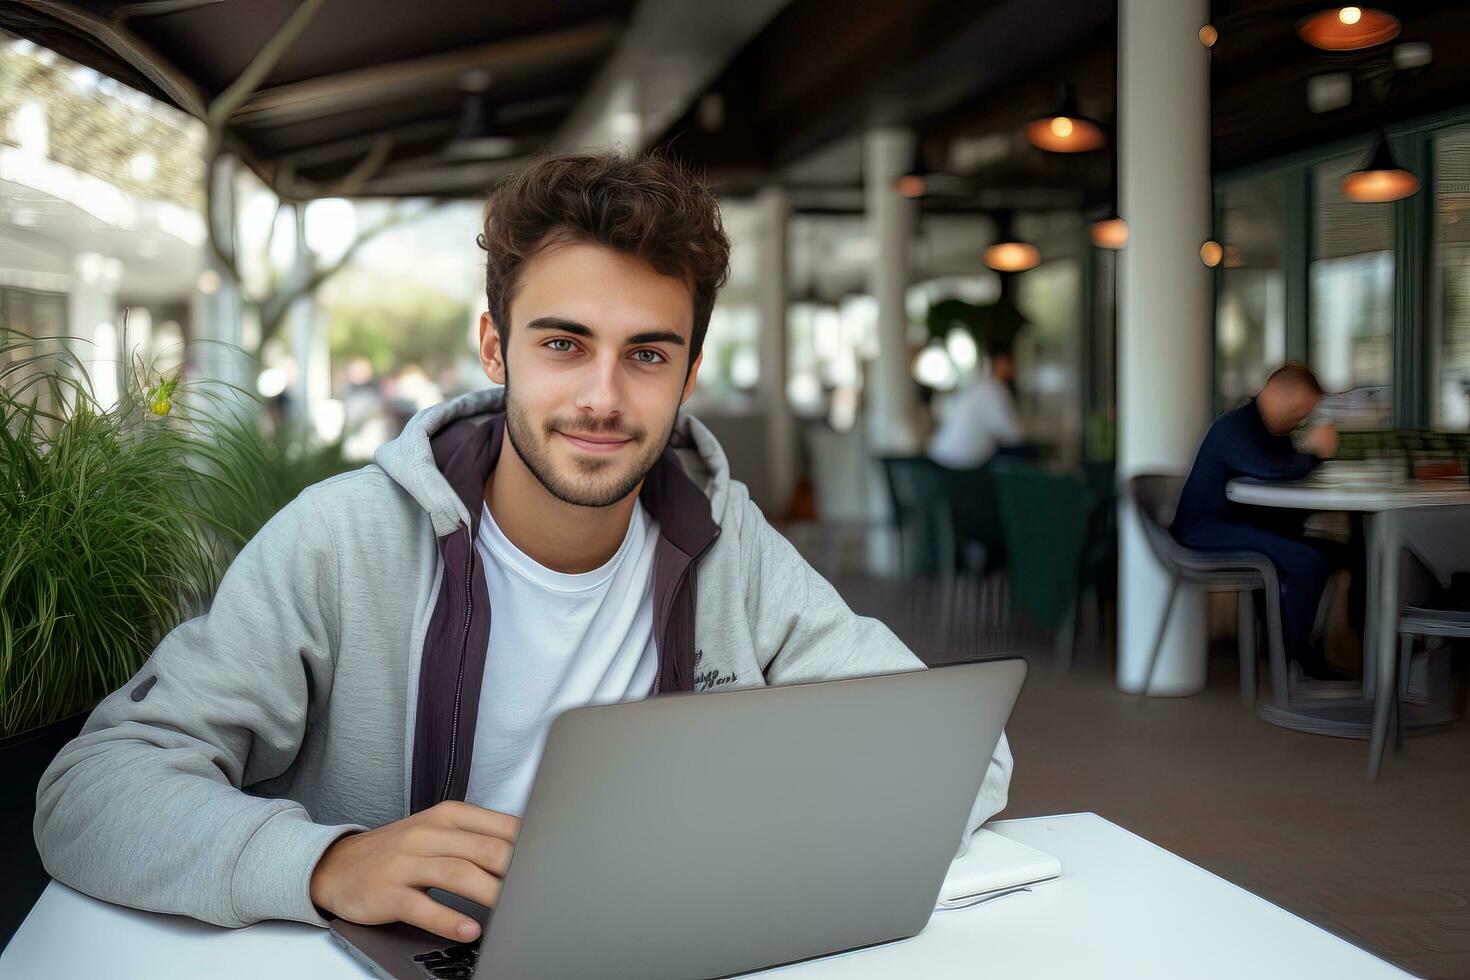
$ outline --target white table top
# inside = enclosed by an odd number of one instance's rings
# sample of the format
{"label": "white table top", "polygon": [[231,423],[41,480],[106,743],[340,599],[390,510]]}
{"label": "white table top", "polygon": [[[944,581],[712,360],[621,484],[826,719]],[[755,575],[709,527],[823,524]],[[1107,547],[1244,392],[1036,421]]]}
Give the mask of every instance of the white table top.
{"label": "white table top", "polygon": [[1470,504],[1470,487],[1464,479],[1440,481],[1409,481],[1398,464],[1327,461],[1301,481],[1263,481],[1250,478],[1237,478],[1226,484],[1227,497],[1234,502],[1262,506],[1323,511],[1348,511],[1375,512],[1406,507],[1452,504]]}
{"label": "white table top", "polygon": [[[760,973],[759,977],[799,980],[925,977],[931,980],[1011,977],[1252,978],[1331,976],[1338,980],[1408,976],[1397,968],[1091,813],[997,822],[990,829],[1060,858],[1062,878],[970,909],[936,912],[924,932],[911,940]],[[0,958],[0,979],[17,980],[59,975],[157,980],[185,977],[360,980],[368,975],[317,927],[273,921],[232,931],[181,918],[137,911],[100,902],[52,882]]]}

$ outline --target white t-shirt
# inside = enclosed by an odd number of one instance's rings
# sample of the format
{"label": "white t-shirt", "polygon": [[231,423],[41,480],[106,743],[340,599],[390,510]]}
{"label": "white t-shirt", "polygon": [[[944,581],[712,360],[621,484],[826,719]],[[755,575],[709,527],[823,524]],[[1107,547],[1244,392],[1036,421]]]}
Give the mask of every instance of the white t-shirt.
{"label": "white t-shirt", "polygon": [[602,567],[582,574],[566,574],[547,569],[519,550],[499,529],[488,507],[484,507],[476,547],[484,565],[492,609],[491,626],[466,801],[515,816],[522,815],[552,719],[559,712],[577,706],[639,700],[650,694],[658,664],[653,636],[652,567],[659,526],[636,502],[626,535],[616,554]]}
{"label": "white t-shirt", "polygon": [[995,454],[997,447],[1019,444],[1023,437],[1014,401],[1007,387],[993,377],[986,376],[950,396],[941,406],[939,426],[929,440],[927,453],[932,460],[954,469],[969,469],[983,464]]}

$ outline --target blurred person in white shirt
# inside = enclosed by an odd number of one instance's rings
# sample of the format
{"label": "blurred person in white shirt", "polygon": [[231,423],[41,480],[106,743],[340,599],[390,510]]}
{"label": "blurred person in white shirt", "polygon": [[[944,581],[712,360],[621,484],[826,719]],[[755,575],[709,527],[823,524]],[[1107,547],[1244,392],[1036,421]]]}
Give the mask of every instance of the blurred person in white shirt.
{"label": "blurred person in white shirt", "polygon": [[939,407],[937,429],[927,442],[927,454],[933,461],[952,469],[970,469],[986,464],[999,448],[1018,445],[1024,439],[1017,408],[1010,386],[1014,376],[1014,360],[1010,351],[995,351],[990,356],[988,373],[982,372],[969,384],[954,393]]}

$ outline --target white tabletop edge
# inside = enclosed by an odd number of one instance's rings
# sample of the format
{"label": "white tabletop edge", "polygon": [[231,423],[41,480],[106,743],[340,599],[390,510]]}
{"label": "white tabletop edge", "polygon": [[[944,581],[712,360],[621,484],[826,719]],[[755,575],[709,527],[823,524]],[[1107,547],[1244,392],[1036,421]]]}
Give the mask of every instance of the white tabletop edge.
{"label": "white tabletop edge", "polygon": [[[1398,970],[1384,952],[1350,939],[1334,929],[1329,928],[1275,903],[1243,886],[1220,875],[1095,812],[1084,811],[1072,813],[1015,818],[987,823],[985,827],[1003,835],[1006,826],[1025,822],[1048,821],[1070,818],[1090,817],[1107,824],[1142,843],[1152,850],[1173,861],[1186,864],[1236,892],[1241,893],[1258,904],[1290,916],[1308,927],[1319,930],[1344,945],[1367,954]],[[1062,868],[1062,878],[1067,874],[1065,863]]]}
{"label": "white tabletop edge", "polygon": [[[0,978],[35,976],[31,968],[50,962],[54,948],[43,937],[53,938],[77,927],[86,935],[91,932],[84,923],[79,926],[75,915],[99,914],[100,932],[90,937],[117,955],[119,948],[104,941],[124,935],[122,951],[136,934],[139,954],[147,956],[131,964],[132,972],[123,971],[116,975],[156,980],[163,976],[185,976],[187,972],[170,972],[163,964],[196,963],[201,944],[214,943],[213,930],[198,924],[179,935],[172,927],[177,924],[159,920],[134,918],[146,914],[107,905],[55,882],[4,951],[0,949]],[[1055,829],[1059,837],[1054,841],[1063,865],[1061,881],[1068,879],[1068,853],[1080,862],[1077,845],[1093,848],[1106,843],[1093,835],[1100,831],[1105,837],[1118,830],[1149,846],[1147,852],[1156,856],[1159,867],[1166,865],[1180,869],[1172,874],[1189,874],[1191,868],[1203,873],[1198,882],[1223,882],[1232,886],[1230,894],[1243,893],[1255,901],[1247,903],[1266,912],[1284,912],[1293,923],[1292,936],[1299,927],[1331,937],[1325,948],[1341,948],[1345,955],[1370,957],[1377,965],[1365,962],[1349,972],[1352,976],[1407,976],[1380,954],[1303,918],[1096,813],[1086,811],[1066,814],[1040,815],[992,821],[986,827],[1005,836],[1011,831],[1020,842],[1046,850],[1048,845],[1040,837]],[[265,923],[247,930],[220,930],[224,943],[210,946],[229,956],[247,956],[246,971],[227,973],[231,977],[255,976],[272,965],[285,971],[274,975],[283,980],[296,976],[319,975],[351,962],[334,946],[320,939],[321,931],[295,923]],[[888,949],[878,948],[870,959],[854,952],[811,962],[809,969],[813,976],[873,977],[888,976],[896,965],[888,957],[902,955],[901,965],[919,968],[941,967],[944,977],[969,976],[954,967],[955,960],[932,958],[947,949],[954,954],[953,937],[967,935],[971,929],[982,928],[998,913],[1003,916],[1018,913],[1024,906],[998,907],[989,916],[963,912],[950,913],[965,918],[944,920],[940,932]],[[1138,964],[1106,957],[1100,961],[1087,961],[1110,976],[1135,976],[1141,974],[1126,972]],[[1079,865],[1080,880],[1103,881]],[[1219,933],[1224,923],[1207,924],[1204,935]],[[35,914],[44,903],[52,913],[52,920],[41,921],[47,913]],[[120,961],[108,961],[113,966],[122,967],[132,951]],[[364,975],[345,968],[342,977]],[[1116,838],[1118,845],[1126,852],[1125,838]],[[67,918],[66,922],[53,921],[58,913]],[[805,975],[805,970],[792,970],[791,976]],[[1047,976],[1070,975],[1052,970]],[[177,948],[167,945],[176,938],[179,944]],[[1305,931],[1295,943],[1308,938]],[[1027,976],[1042,975],[1031,969]],[[124,912],[126,921],[116,916]]]}

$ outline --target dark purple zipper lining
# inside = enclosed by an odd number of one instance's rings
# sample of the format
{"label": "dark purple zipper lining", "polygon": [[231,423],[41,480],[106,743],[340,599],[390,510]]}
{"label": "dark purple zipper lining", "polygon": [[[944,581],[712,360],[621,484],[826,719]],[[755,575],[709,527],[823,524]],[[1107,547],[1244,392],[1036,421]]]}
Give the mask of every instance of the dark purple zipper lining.
{"label": "dark purple zipper lining", "polygon": [[[460,654],[451,723],[450,740],[444,787],[440,795],[441,801],[449,798],[455,761],[457,756],[457,739],[460,717],[461,702],[472,610],[472,584],[474,557],[473,553],[474,543],[470,537],[466,557],[465,602],[465,617],[460,646]],[[466,533],[468,539],[470,534],[468,527]]]}
{"label": "dark purple zipper lining", "polygon": [[697,564],[713,545],[718,538],[720,532],[718,527],[714,535],[697,554],[692,557],[678,578],[670,595],[669,606],[670,612],[665,621],[658,649],[659,653],[654,681],[652,687],[652,691],[655,695],[660,692],[660,684],[664,659],[664,652],[668,650],[668,636],[671,623],[673,602],[688,579],[692,577]]}

